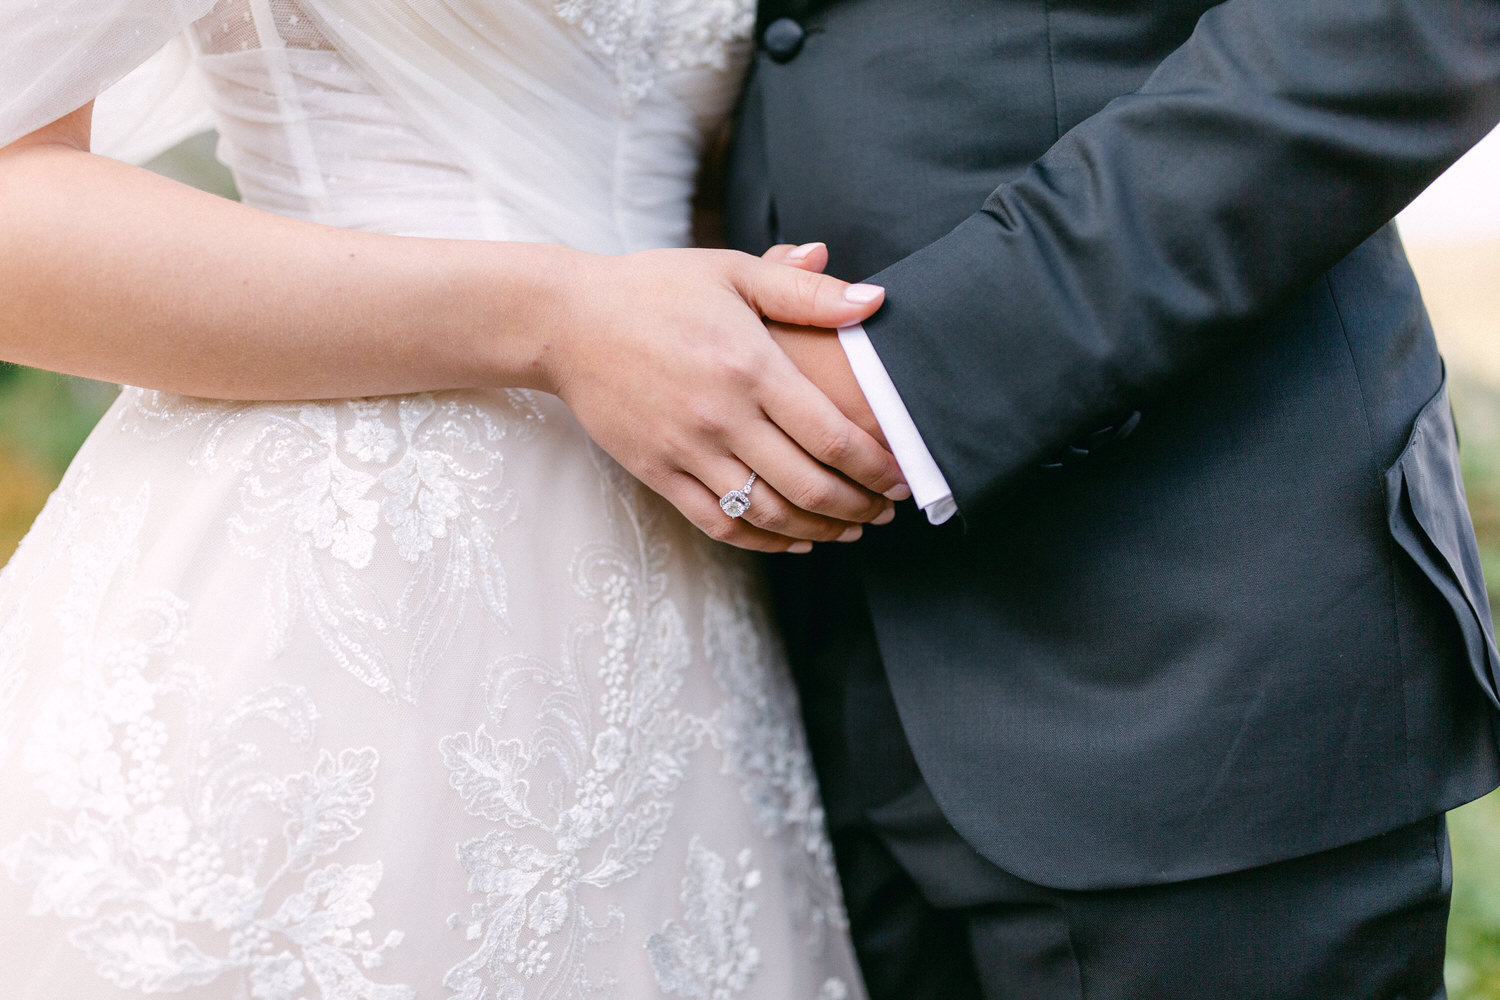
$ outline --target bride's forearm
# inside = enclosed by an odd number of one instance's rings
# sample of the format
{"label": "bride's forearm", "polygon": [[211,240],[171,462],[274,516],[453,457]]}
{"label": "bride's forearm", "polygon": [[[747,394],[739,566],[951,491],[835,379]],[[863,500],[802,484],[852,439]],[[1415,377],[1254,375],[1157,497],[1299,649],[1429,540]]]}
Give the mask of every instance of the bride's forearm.
{"label": "bride's forearm", "polygon": [[584,255],[555,246],[403,238],[338,229],[260,212],[58,142],[11,147],[0,156],[0,358],[52,370],[203,396],[252,399],[319,398],[486,385],[548,387],[543,359],[547,321],[565,305],[562,288]]}
{"label": "bride's forearm", "polygon": [[[760,317],[829,327],[862,321],[879,305],[881,291],[728,251],[668,250],[605,257],[548,245],[406,238],[332,228],[261,212],[88,153],[89,107],[0,151],[0,359],[103,379],[202,396],[259,400],[340,397],[488,386],[539,388],[562,397],[594,441],[711,535],[736,545],[780,551],[802,540],[845,538],[852,523],[881,517],[901,476],[894,459],[809,382],[770,338]],[[745,518],[726,518],[717,497],[742,484],[752,469],[764,486]]]}

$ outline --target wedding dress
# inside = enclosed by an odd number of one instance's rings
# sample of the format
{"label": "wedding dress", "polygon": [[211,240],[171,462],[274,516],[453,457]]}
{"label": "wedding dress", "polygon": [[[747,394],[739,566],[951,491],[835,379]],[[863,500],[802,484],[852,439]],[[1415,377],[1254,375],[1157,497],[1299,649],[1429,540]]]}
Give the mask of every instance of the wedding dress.
{"label": "wedding dress", "polygon": [[[859,992],[794,696],[744,562],[704,538],[595,448],[558,399],[526,391],[463,391],[306,403],[230,404],[125,388],[0,578],[0,991],[9,1000],[166,995],[212,998],[763,998],[841,1000]],[[753,17],[751,0],[68,0],[30,5],[11,0],[0,43],[23,85],[4,88],[11,138],[81,104],[181,31],[245,202],[321,222],[405,235],[554,241],[606,253],[685,243],[697,152],[730,107]],[[36,23],[36,46],[15,41],[19,22]],[[66,61],[84,53],[92,68],[69,74]]]}

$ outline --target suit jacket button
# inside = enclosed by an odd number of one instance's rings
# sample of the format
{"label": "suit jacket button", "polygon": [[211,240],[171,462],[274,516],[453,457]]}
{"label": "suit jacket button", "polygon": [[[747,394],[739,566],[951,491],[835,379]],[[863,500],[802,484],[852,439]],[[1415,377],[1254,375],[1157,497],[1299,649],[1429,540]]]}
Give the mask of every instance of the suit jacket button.
{"label": "suit jacket button", "polygon": [[778,63],[787,63],[799,52],[805,38],[805,30],[801,24],[789,17],[782,17],[771,22],[762,33],[762,46],[771,59]]}

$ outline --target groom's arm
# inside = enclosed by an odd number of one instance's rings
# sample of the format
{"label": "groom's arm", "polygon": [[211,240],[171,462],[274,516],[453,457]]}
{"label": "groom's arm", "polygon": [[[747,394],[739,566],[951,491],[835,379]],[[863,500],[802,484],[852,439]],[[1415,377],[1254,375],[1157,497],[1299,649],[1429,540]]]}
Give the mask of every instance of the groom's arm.
{"label": "groom's arm", "polygon": [[1236,341],[1379,228],[1500,118],[1500,4],[1489,0],[1228,0],[1205,13],[1189,40],[1165,59],[1138,92],[1115,100],[1068,132],[1018,179],[997,189],[977,212],[949,234],[869,279],[889,289],[884,310],[863,325],[962,509],[995,494],[1077,436],[1132,410],[1159,385]]}

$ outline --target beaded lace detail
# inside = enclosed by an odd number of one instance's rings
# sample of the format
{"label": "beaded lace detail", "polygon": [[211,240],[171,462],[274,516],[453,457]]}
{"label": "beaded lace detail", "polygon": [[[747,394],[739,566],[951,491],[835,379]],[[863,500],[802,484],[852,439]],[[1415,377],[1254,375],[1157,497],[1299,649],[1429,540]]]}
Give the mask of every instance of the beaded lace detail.
{"label": "beaded lace detail", "polygon": [[580,28],[615,65],[616,79],[625,100],[636,101],[649,92],[659,73],[704,67],[726,70],[732,45],[749,39],[755,21],[753,0],[555,0],[555,8],[564,21]]}

